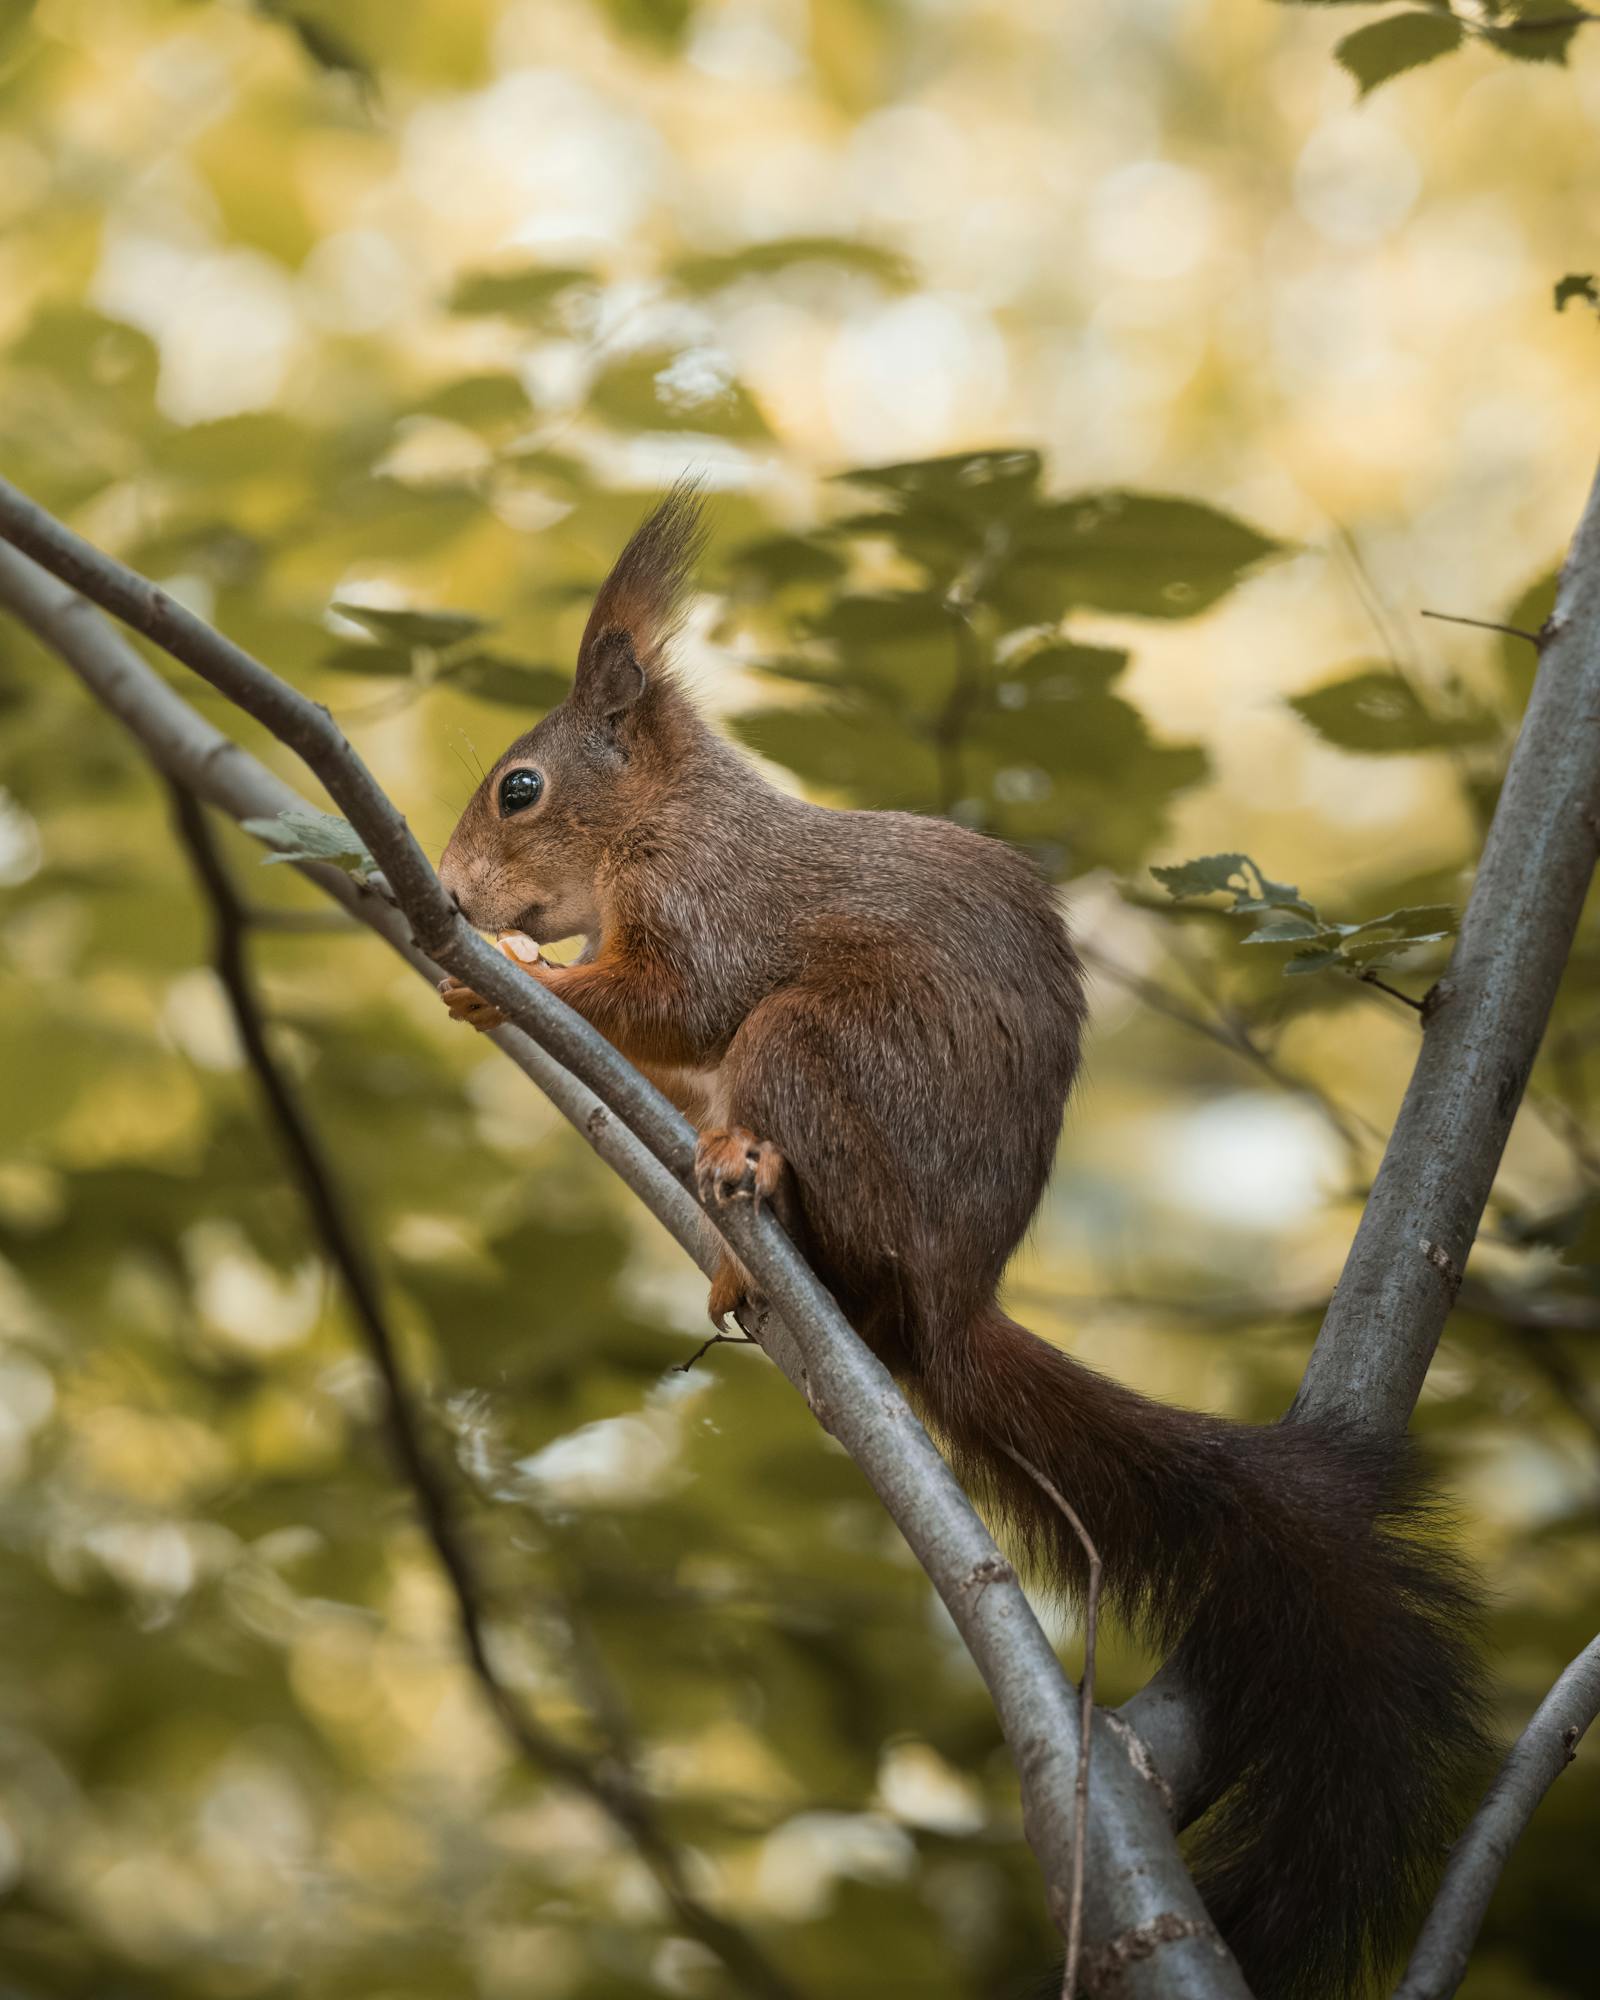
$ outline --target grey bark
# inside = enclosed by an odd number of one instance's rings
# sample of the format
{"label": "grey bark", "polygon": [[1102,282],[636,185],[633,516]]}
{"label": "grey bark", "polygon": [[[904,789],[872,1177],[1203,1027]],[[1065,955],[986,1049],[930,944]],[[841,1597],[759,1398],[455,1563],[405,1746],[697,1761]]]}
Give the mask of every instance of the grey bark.
{"label": "grey bark", "polygon": [[[1447,972],[1424,1004],[1422,1046],[1372,1191],[1290,1415],[1339,1416],[1378,1434],[1397,1434],[1405,1428],[1459,1290],[1469,1254],[1541,1041],[1600,851],[1600,483],[1596,477],[1564,566],[1534,684]],[[1185,1822],[1205,1807],[1197,1713],[1184,1690],[1163,1671],[1120,1712],[1146,1742]]]}
{"label": "grey bark", "polygon": [[1553,1782],[1575,1758],[1579,1741],[1600,1712],[1600,1640],[1598,1636],[1563,1672],[1512,1749],[1477,1814],[1455,1846],[1438,1895],[1421,1932],[1395,2000],[1448,2000],[1465,1976],[1477,1934],[1510,1853]]}

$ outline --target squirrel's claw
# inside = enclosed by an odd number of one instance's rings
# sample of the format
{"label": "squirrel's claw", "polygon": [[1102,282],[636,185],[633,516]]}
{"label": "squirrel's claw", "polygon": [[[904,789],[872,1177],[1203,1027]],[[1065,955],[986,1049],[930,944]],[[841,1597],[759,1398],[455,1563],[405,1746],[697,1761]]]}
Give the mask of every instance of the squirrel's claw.
{"label": "squirrel's claw", "polygon": [[453,976],[448,976],[440,981],[437,989],[453,1019],[466,1022],[479,1032],[487,1032],[503,1024],[506,1017],[493,1005]]}
{"label": "squirrel's claw", "polygon": [[696,1183],[702,1204],[723,1205],[735,1200],[751,1200],[758,1206],[776,1196],[783,1180],[785,1162],[778,1149],[740,1126],[703,1131],[697,1142],[695,1164]]}
{"label": "squirrel's claw", "polygon": [[748,1288],[746,1276],[737,1263],[725,1256],[714,1275],[707,1306],[708,1317],[721,1335],[728,1335],[728,1318],[737,1311],[747,1294]]}

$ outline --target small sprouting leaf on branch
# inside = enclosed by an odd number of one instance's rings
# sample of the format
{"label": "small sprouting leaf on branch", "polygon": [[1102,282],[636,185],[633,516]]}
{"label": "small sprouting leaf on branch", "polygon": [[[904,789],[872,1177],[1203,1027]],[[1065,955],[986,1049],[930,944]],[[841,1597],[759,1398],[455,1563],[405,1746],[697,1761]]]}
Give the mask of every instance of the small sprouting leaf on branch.
{"label": "small sprouting leaf on branch", "polygon": [[[1457,13],[1448,0],[1419,0],[1417,4],[1373,22],[1344,37],[1335,47],[1335,59],[1354,79],[1363,98],[1387,80],[1428,63],[1463,46],[1468,37],[1518,61],[1564,64],[1574,34],[1595,15],[1564,0],[1487,0]],[[1287,5],[1340,6],[1373,4],[1373,0],[1286,0]]]}
{"label": "small sprouting leaf on branch", "polygon": [[1481,38],[1504,54],[1516,60],[1564,65],[1571,41],[1578,30],[1591,16],[1580,8],[1559,4],[1559,0],[1490,0],[1486,10],[1493,22],[1480,30]]}
{"label": "small sprouting leaf on branch", "polygon": [[246,830],[275,850],[263,857],[263,865],[278,863],[319,862],[334,864],[364,882],[378,872],[378,865],[355,829],[343,818],[310,809],[288,809],[272,819],[253,819],[240,822]]}
{"label": "small sprouting leaf on branch", "polygon": [[1600,291],[1594,274],[1567,273],[1554,285],[1554,305],[1557,312],[1563,312],[1567,304],[1574,299],[1579,299],[1600,312]]}
{"label": "small sprouting leaf on branch", "polygon": [[1458,914],[1451,905],[1411,905],[1356,924],[1328,920],[1291,885],[1275,882],[1247,855],[1224,853],[1150,871],[1177,902],[1218,892],[1233,897],[1227,915],[1263,918],[1242,940],[1245,945],[1295,947],[1284,969],[1286,976],[1333,970],[1357,976],[1376,970],[1403,952],[1422,945],[1440,942],[1455,932]]}
{"label": "small sprouting leaf on branch", "polygon": [[1334,48],[1335,60],[1355,79],[1360,97],[1364,97],[1387,80],[1421,66],[1459,47],[1464,36],[1461,24],[1446,14],[1406,11],[1369,24],[1344,37]]}
{"label": "small sprouting leaf on branch", "polygon": [[1314,917],[1313,907],[1301,899],[1297,887],[1268,879],[1250,857],[1235,852],[1204,857],[1177,866],[1153,867],[1151,871],[1176,902],[1217,892],[1230,894],[1234,899],[1229,915],[1253,914],[1270,909],[1286,909]]}
{"label": "small sprouting leaf on branch", "polygon": [[1325,741],[1344,751],[1372,755],[1405,754],[1474,745],[1498,740],[1500,724],[1490,711],[1460,698],[1450,710],[1428,706],[1410,683],[1388,666],[1367,667],[1289,699],[1288,703]]}

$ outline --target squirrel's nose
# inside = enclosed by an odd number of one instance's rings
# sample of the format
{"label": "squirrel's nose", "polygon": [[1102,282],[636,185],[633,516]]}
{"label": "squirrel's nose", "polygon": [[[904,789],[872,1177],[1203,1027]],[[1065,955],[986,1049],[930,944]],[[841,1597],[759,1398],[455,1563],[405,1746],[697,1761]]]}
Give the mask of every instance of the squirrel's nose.
{"label": "squirrel's nose", "polygon": [[477,886],[475,878],[478,872],[447,847],[439,863],[438,871],[441,884],[456,906],[464,914],[468,914],[473,889]]}

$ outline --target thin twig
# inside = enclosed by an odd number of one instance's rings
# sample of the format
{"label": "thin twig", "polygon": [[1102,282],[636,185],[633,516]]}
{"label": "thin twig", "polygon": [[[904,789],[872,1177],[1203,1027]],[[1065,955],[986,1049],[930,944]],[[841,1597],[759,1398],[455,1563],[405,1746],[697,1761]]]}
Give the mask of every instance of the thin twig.
{"label": "thin twig", "polygon": [[1006,1443],[1002,1448],[1041,1488],[1067,1519],[1085,1554],[1088,1572],[1085,1606],[1084,1670],[1080,1687],[1079,1733],[1081,1746],[1075,1794],[1074,1852],[1061,2000],[1075,2000],[1081,1951],[1084,1880],[1084,1857],[1088,1832],[1089,1778],[1095,1705],[1095,1664],[1102,1567],[1100,1555],[1080,1516],[1052,1481],[1018,1451]]}
{"label": "thin twig", "polygon": [[1392,986],[1373,970],[1364,968],[1356,976],[1361,983],[1371,986],[1400,1002],[1420,1015],[1424,1012],[1425,1003]]}
{"label": "thin twig", "polygon": [[1394,2000],[1448,2000],[1466,1974],[1470,1952],[1507,1859],[1544,1796],[1575,1755],[1579,1741],[1600,1712],[1600,1637],[1596,1637],[1559,1677],[1508,1756],[1472,1822],[1455,1845],[1438,1894],[1421,1931]]}
{"label": "thin twig", "polygon": [[1427,619],[1496,632],[1525,640],[1537,647],[1541,642],[1540,634],[1505,623],[1427,609],[1421,609],[1419,615]]}
{"label": "thin twig", "polygon": [[247,956],[248,917],[197,800],[185,787],[169,780],[174,820],[212,914],[214,962],[248,1066],[256,1080],[315,1234],[339,1278],[368,1355],[382,1383],[386,1428],[395,1460],[414,1498],[425,1532],[451,1588],[466,1658],[505,1734],[527,1763],[583,1792],[605,1811],[652,1871],[679,1923],[720,1958],[748,1991],[775,2000],[794,2000],[797,1991],[742,1929],[707,1909],[689,1889],[685,1869],[631,1771],[615,1760],[602,1766],[536,1723],[502,1683],[490,1655],[482,1586],[459,1526],[450,1490],[423,1437],[382,1301],[380,1282],[325,1150],[286,1073],[273,1053]]}
{"label": "thin twig", "polygon": [[720,1344],[742,1344],[754,1346],[760,1345],[747,1334],[730,1335],[718,1332],[704,1341],[687,1360],[675,1365],[672,1372],[688,1374],[708,1351]]}

